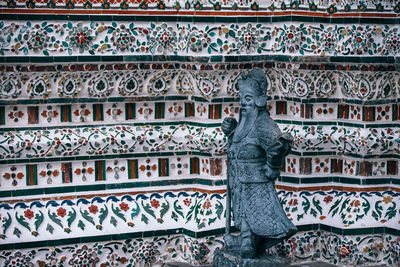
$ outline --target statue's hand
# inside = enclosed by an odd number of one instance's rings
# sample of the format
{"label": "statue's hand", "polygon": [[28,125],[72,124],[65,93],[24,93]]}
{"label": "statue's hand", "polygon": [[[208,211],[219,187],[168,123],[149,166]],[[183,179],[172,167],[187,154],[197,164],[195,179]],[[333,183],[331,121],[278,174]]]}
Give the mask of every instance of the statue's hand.
{"label": "statue's hand", "polygon": [[226,117],[222,123],[222,131],[223,131],[225,135],[229,136],[234,130],[237,126],[238,123],[237,122],[235,118],[227,117],[227,119]]}
{"label": "statue's hand", "polygon": [[278,169],[271,168],[267,163],[264,167],[265,174],[268,180],[272,181],[279,177],[280,174],[280,170]]}

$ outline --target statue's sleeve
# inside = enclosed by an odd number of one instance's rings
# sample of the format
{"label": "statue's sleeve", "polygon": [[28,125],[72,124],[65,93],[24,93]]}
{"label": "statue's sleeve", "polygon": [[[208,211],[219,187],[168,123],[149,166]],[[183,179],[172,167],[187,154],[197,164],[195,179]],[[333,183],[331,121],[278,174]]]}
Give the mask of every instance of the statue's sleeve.
{"label": "statue's sleeve", "polygon": [[290,151],[293,140],[292,136],[288,133],[282,133],[276,123],[270,118],[262,127],[258,128],[258,137],[259,145],[266,151],[267,157],[267,165],[271,168],[277,170],[281,168],[283,161],[286,156]]}
{"label": "statue's sleeve", "polygon": [[289,153],[292,145],[293,139],[290,134],[286,133],[280,133],[267,153],[267,165],[273,169],[280,169],[282,165],[284,159]]}

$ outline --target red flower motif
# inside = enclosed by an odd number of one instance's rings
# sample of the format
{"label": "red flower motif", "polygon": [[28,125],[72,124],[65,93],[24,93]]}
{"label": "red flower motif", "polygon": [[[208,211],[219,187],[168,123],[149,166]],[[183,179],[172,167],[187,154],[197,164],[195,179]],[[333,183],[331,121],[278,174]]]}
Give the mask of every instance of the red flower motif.
{"label": "red flower motif", "polygon": [[150,203],[152,207],[157,209],[160,205],[158,200],[154,199],[150,201]]}
{"label": "red flower motif", "polygon": [[26,218],[30,219],[34,217],[34,213],[29,209],[25,211],[24,210],[24,214]]}
{"label": "red flower motif", "polygon": [[298,204],[298,200],[296,199],[291,199],[288,203],[289,206],[297,206]]}
{"label": "red flower motif", "polygon": [[57,209],[57,214],[58,216],[63,217],[66,215],[66,210],[64,208],[60,207],[61,208]]}
{"label": "red flower motif", "polygon": [[120,206],[121,210],[126,211],[129,209],[129,205],[123,202],[120,204]]}
{"label": "red flower motif", "polygon": [[360,207],[360,201],[358,200],[353,200],[350,204],[350,206],[353,206],[357,208],[359,205]]}
{"label": "red flower motif", "polygon": [[333,197],[329,195],[330,196],[325,197],[323,201],[327,203],[330,203],[333,199]]}
{"label": "red flower motif", "polygon": [[90,213],[96,214],[98,211],[98,207],[94,205],[92,205],[88,208]]}
{"label": "red flower motif", "polygon": [[205,199],[207,200],[203,203],[203,209],[207,210],[208,209],[211,207],[211,203],[209,199]]}
{"label": "red flower motif", "polygon": [[191,201],[192,200],[187,198],[183,201],[186,206],[190,206],[191,202]]}

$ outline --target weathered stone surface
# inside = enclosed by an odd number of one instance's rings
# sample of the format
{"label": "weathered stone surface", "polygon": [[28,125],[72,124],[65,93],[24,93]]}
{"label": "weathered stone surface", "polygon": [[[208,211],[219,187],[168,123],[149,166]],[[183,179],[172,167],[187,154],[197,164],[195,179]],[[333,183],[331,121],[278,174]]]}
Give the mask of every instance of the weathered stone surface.
{"label": "weathered stone surface", "polygon": [[270,255],[259,258],[242,258],[239,252],[235,252],[223,250],[216,250],[214,254],[214,259],[213,266],[224,267],[283,267],[288,266],[284,259],[274,255]]}

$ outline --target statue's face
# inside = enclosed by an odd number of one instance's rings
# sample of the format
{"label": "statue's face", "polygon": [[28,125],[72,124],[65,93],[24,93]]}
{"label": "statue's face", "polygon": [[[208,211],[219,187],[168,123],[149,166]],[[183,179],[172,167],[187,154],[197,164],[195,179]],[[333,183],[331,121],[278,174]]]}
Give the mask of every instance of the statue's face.
{"label": "statue's face", "polygon": [[241,88],[240,89],[239,93],[240,97],[240,111],[242,115],[247,115],[253,112],[256,108],[255,100],[256,96],[254,90],[252,90],[249,86],[245,86]]}

